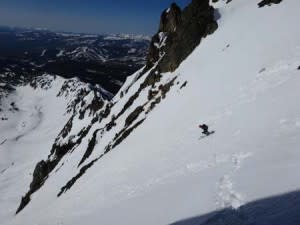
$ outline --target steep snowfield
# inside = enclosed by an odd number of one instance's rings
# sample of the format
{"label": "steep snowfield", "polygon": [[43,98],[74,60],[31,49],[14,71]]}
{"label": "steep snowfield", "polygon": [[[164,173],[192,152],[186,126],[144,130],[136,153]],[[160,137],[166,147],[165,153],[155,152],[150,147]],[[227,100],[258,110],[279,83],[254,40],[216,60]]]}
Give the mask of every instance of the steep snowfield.
{"label": "steep snowfield", "polygon": [[[16,209],[15,208],[23,194],[27,189],[32,177],[32,170],[38,161],[47,158],[52,145],[56,137],[72,114],[69,110],[78,94],[82,89],[89,90],[89,86],[75,79],[67,80],[56,76],[44,75],[43,77],[37,78],[36,82],[37,86],[28,84],[15,87],[16,90],[9,94],[7,98],[3,98],[1,108],[1,118],[5,118],[0,123],[0,200],[1,204],[0,217],[1,225],[7,220],[7,215],[13,215]],[[68,87],[65,84],[73,84]]]}
{"label": "steep snowfield", "polygon": [[[300,72],[297,68],[300,64],[300,32],[294,25],[299,19],[300,2],[296,0],[287,0],[277,5],[258,9],[257,1],[235,0],[227,4],[220,2],[215,5],[222,17],[218,20],[219,28],[214,34],[205,38],[195,50],[174,73],[165,73],[160,83],[164,84],[176,77],[175,84],[162,102],[154,108],[143,123],[133,131],[131,135],[113,150],[101,158],[76,182],[72,188],[58,198],[57,195],[61,187],[78,172],[77,166],[88,143],[86,139],[77,149],[60,163],[61,169],[52,173],[43,187],[33,195],[30,203],[18,216],[13,215],[15,208],[10,202],[15,202],[17,188],[2,184],[13,175],[20,176],[23,190],[29,183],[28,170],[23,171],[21,165],[16,169],[11,169],[0,175],[1,183],[1,218],[7,224],[79,225],[84,224],[123,224],[164,225],[227,208],[238,208],[253,201],[296,191],[300,189],[300,154],[299,150],[300,138]],[[272,224],[295,225],[300,223],[300,216],[295,209],[299,209],[299,194],[288,198],[290,203],[276,211],[272,205],[273,201],[264,201],[255,208],[248,209],[239,219],[224,222],[220,216],[218,221],[204,221],[212,214],[181,224],[251,224],[265,224],[266,218],[276,218],[281,215],[286,216],[284,221],[274,220]],[[138,73],[129,78],[113,102],[112,114],[119,112],[132,94],[136,92],[147,73],[137,80]],[[102,154],[106,145],[122,127],[126,116],[119,117],[116,127],[99,139],[94,151],[89,158],[88,163]],[[198,127],[199,123],[207,123],[216,134],[201,139],[202,134]],[[131,107],[132,110],[144,103],[147,98],[149,88],[145,88]],[[23,142],[30,141],[34,134],[20,138]],[[99,127],[95,125],[87,138],[92,139],[91,133]],[[120,99],[120,93],[128,88],[128,92]],[[260,214],[253,214],[263,208],[267,209]],[[39,151],[39,159],[47,154]],[[144,119],[147,115],[141,114],[138,120]],[[10,157],[20,157],[15,152]],[[186,81],[186,87],[179,88]],[[280,206],[280,201],[276,198],[276,203]],[[31,126],[36,126],[37,120]],[[13,200],[6,200],[12,196]]]}

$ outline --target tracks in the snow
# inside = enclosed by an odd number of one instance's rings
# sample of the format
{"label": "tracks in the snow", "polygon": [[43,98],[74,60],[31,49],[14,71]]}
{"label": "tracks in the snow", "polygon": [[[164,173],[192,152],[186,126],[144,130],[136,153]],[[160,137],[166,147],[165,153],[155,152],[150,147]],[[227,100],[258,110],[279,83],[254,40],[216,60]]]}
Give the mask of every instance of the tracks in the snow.
{"label": "tracks in the snow", "polygon": [[[41,107],[39,107],[35,106],[36,113],[37,114],[33,116],[36,116],[37,120],[36,120],[34,125],[29,129],[23,133],[14,138],[15,141],[18,141],[25,136],[31,132],[38,128],[42,121],[43,115],[42,110],[41,112]],[[24,126],[26,126],[25,124]]]}
{"label": "tracks in the snow", "polygon": [[222,176],[217,183],[216,204],[217,208],[220,209],[229,207],[232,208],[236,209],[240,207],[240,206],[244,204],[243,197],[236,189],[235,191],[234,183],[232,179],[232,177],[241,167],[242,163],[244,160],[252,155],[252,153],[246,153],[240,152],[242,153],[233,154],[231,158],[232,168],[232,170],[228,173]]}
{"label": "tracks in the snow", "polygon": [[226,154],[214,155],[208,159],[195,162],[191,162],[176,169],[162,173],[158,176],[153,177],[146,180],[142,183],[138,185],[124,185],[116,186],[112,194],[121,200],[127,199],[142,195],[147,192],[156,187],[167,183],[172,180],[182,177],[195,174],[200,174],[208,170],[213,170],[224,166],[230,164],[231,170],[216,180],[216,208],[219,209],[227,207],[237,208],[244,204],[242,195],[235,189],[234,182],[231,177],[241,168],[243,161],[252,155],[252,153],[240,152],[233,154]]}
{"label": "tracks in the snow", "polygon": [[6,143],[7,139],[4,139],[0,144],[0,146]]}

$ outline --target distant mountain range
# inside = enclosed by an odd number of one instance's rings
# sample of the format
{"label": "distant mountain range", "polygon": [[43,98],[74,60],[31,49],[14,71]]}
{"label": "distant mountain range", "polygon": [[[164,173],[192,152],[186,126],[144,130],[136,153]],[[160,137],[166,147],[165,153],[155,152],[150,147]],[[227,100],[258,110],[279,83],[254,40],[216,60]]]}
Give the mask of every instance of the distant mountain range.
{"label": "distant mountain range", "polygon": [[[44,30],[6,30],[1,33],[1,46],[10,50],[6,52],[0,49],[3,65],[0,74],[0,225],[7,225],[223,225],[300,225],[300,219],[300,142],[300,104],[296,102],[300,97],[300,31],[294,27],[295,21],[300,21],[300,0],[261,0],[193,0],[183,9],[174,3],[162,12],[158,31],[152,38],[150,44],[146,38],[120,35],[106,35],[102,36],[48,32]],[[120,89],[121,84],[128,73],[138,67],[142,67],[127,78]],[[77,75],[79,78],[64,78]]]}
{"label": "distant mountain range", "polygon": [[82,81],[94,84],[99,84],[112,93],[116,93],[124,82],[127,76],[131,74],[145,64],[145,59],[149,44],[149,37],[145,36],[123,35],[125,34],[115,35],[101,35],[54,32],[43,29],[36,29],[18,28],[0,27],[0,73],[11,72],[16,74],[29,75],[46,73],[56,74],[66,78],[79,77]]}

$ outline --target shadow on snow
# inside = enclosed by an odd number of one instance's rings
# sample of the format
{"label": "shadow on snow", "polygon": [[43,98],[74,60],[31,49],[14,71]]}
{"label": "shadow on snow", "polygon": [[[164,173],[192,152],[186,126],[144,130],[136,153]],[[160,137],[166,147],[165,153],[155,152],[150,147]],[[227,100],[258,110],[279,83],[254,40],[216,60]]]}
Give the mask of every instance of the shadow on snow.
{"label": "shadow on snow", "polygon": [[271,197],[255,201],[242,206],[237,210],[230,208],[226,208],[222,210],[199,216],[182,220],[171,224],[172,225],[300,225],[300,191],[296,191],[285,194]]}

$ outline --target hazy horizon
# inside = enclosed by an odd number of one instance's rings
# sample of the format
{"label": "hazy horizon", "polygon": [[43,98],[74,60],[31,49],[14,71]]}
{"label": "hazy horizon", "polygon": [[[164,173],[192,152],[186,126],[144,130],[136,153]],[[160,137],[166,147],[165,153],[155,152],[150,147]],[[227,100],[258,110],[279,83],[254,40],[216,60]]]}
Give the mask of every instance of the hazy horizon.
{"label": "hazy horizon", "polygon": [[[117,0],[113,2],[106,0],[88,0],[84,1],[74,0],[39,0],[41,1],[33,0],[24,1],[18,0],[3,0],[0,4],[0,25],[3,26],[27,28],[42,28],[54,31],[59,31],[81,33],[103,34],[114,33],[138,34],[151,35],[157,31],[161,12],[170,5],[174,1],[170,0],[154,0],[149,2],[145,2],[134,0],[128,2]],[[191,0],[177,0],[176,3],[182,7],[186,6]]]}

